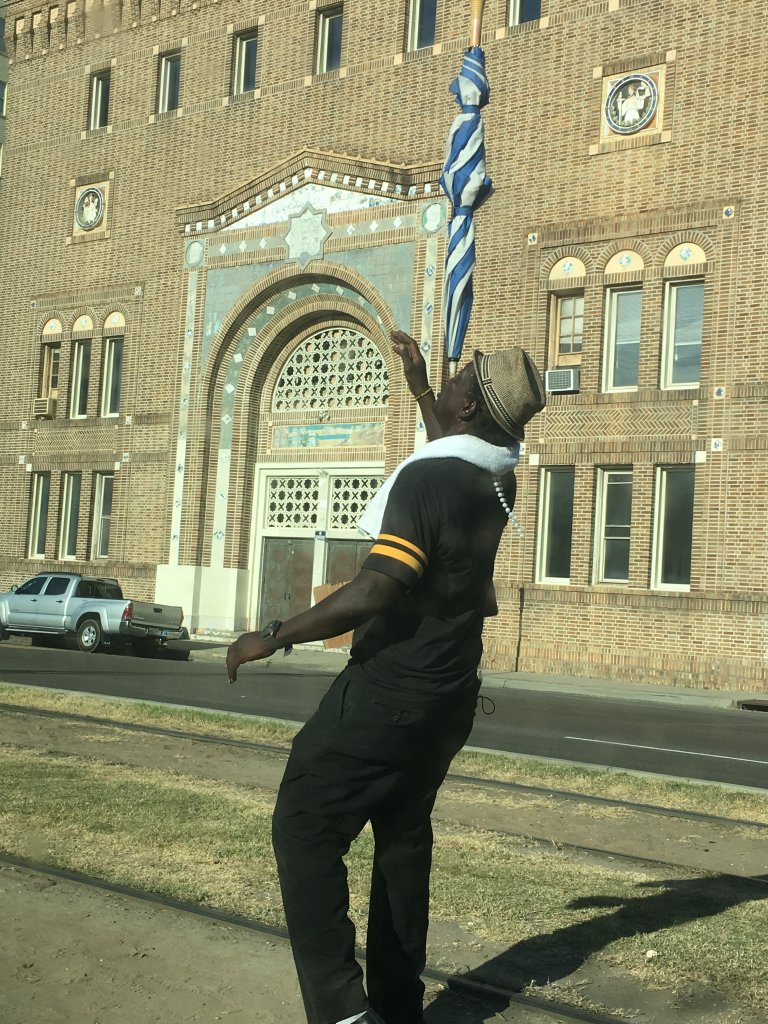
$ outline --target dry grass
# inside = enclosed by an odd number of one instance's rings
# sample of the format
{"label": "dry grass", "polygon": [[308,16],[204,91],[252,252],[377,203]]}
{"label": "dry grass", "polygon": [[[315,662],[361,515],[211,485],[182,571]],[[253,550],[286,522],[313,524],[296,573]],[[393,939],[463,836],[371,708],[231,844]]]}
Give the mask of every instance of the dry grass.
{"label": "dry grass", "polygon": [[[685,873],[626,872],[587,863],[572,862],[560,854],[527,849],[524,841],[457,826],[439,827],[434,862],[432,907],[434,918],[457,923],[499,948],[506,975],[520,985],[567,978],[585,959],[595,959],[632,972],[648,986],[673,988],[702,985],[768,1009],[768,986],[764,958],[768,911],[768,890],[722,877],[703,878]],[[0,748],[0,771],[5,796],[0,807],[0,842],[6,851],[113,881],[280,924],[282,915],[270,841],[271,795],[218,781],[25,750]],[[355,843],[348,859],[354,917],[362,920],[370,875],[371,837],[366,831]]]}

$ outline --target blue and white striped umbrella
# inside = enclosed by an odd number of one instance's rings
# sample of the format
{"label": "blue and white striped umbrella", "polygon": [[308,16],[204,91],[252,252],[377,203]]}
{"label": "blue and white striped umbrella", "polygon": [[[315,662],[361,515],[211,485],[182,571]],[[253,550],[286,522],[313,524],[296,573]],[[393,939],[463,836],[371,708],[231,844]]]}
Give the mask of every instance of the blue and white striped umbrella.
{"label": "blue and white striped umbrella", "polygon": [[446,354],[453,367],[460,357],[473,305],[473,289],[472,278],[475,261],[474,213],[491,193],[492,183],[486,172],[484,127],[480,111],[489,102],[490,90],[485,70],[485,52],[478,46],[471,46],[465,53],[461,70],[449,88],[462,108],[452,124],[447,144],[445,164],[440,181],[443,189],[453,205],[454,213],[449,229],[444,292]]}

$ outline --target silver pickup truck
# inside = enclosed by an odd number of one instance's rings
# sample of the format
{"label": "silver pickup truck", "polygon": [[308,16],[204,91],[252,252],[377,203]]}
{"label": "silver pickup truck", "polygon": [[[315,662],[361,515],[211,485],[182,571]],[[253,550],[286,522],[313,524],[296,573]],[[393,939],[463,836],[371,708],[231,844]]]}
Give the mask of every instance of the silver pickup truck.
{"label": "silver pickup truck", "polygon": [[[172,639],[187,639],[189,635],[183,624],[183,610],[179,608],[125,599],[117,580],[68,573],[52,572],[38,574],[10,592],[0,594],[0,640],[12,635],[24,635],[36,638],[62,638],[71,646],[85,652],[92,652],[104,647],[118,648],[131,645],[138,654],[151,654]],[[176,651],[180,658],[189,652]]]}

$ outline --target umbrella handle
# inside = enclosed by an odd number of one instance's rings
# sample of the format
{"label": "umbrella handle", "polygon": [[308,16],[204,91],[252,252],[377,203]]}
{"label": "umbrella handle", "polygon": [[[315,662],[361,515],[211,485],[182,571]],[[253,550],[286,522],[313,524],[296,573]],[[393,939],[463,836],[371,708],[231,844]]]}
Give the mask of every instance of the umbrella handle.
{"label": "umbrella handle", "polygon": [[485,0],[471,0],[470,38],[470,46],[479,46],[480,42]]}

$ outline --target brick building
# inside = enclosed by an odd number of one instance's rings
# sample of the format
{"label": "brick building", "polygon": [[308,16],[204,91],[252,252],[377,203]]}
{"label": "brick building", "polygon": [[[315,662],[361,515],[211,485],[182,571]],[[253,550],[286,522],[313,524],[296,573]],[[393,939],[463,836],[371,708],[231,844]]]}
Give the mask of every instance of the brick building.
{"label": "brick building", "polygon": [[[181,603],[192,629],[237,629],[305,607],[315,585],[349,578],[365,553],[354,522],[380,480],[424,435],[387,343],[395,324],[419,337],[435,381],[445,373],[441,341],[442,285],[448,206],[436,182],[454,106],[447,91],[466,45],[469,1],[385,0],[381,3],[259,0],[62,0],[52,5],[9,0],[6,16],[10,103],[0,195],[0,369],[0,586],[20,581],[44,565],[116,576],[133,595]],[[466,349],[521,343],[548,372],[549,406],[531,425],[519,470],[518,531],[508,530],[496,568],[500,615],[488,623],[486,663],[523,670],[756,688],[768,682],[766,344],[761,340],[768,299],[761,282],[767,234],[764,176],[768,146],[760,128],[758,90],[767,34],[759,4],[732,0],[487,0],[483,36],[493,97],[484,115],[495,194],[477,215],[476,305]]]}

